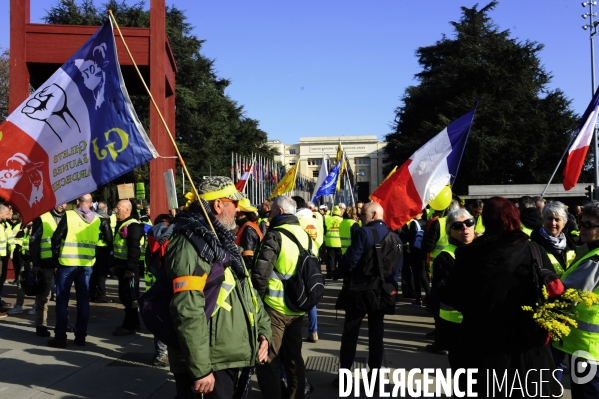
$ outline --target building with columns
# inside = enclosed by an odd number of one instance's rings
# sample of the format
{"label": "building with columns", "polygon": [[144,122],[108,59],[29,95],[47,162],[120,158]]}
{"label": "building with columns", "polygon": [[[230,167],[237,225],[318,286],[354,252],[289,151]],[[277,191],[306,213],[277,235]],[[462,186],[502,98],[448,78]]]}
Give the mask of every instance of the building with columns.
{"label": "building with columns", "polygon": [[368,136],[300,137],[299,143],[293,144],[285,144],[278,140],[271,140],[267,143],[281,154],[275,157],[275,161],[284,165],[287,169],[298,162],[298,173],[317,179],[323,159],[335,159],[339,140],[346,154],[357,181],[357,199],[363,201],[368,199],[368,195],[383,181],[384,148],[386,143],[379,141],[376,135],[366,135]]}

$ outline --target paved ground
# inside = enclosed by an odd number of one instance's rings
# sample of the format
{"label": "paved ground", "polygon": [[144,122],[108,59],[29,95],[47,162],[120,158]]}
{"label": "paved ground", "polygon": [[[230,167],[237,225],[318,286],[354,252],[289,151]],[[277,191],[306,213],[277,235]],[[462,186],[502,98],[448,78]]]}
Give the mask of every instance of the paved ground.
{"label": "paved ground", "polygon": [[[25,313],[0,319],[0,398],[15,399],[34,398],[38,399],[105,398],[172,398],[176,395],[172,375],[166,370],[149,366],[153,353],[152,336],[145,330],[135,336],[115,337],[112,332],[124,315],[120,304],[98,304],[92,303],[87,346],[79,347],[71,343],[66,350],[46,347],[48,339],[35,336],[35,316]],[[386,317],[385,350],[386,365],[390,368],[449,368],[446,357],[429,353],[423,349],[429,343],[424,334],[433,329],[433,319],[424,309],[412,307],[409,300],[400,300],[397,306],[397,315]],[[335,311],[334,303],[340,288],[340,282],[331,282],[327,287],[323,301],[319,306],[319,343],[303,343],[303,353],[307,366],[307,377],[316,389],[311,398],[334,398],[339,396],[339,388],[331,383],[335,377],[344,313]],[[366,362],[368,354],[366,322],[364,322],[357,354],[357,361]],[[14,304],[16,296],[16,286],[7,283],[4,290],[4,300]],[[118,302],[115,280],[108,280],[109,297]],[[255,382],[249,398],[262,398]],[[54,304],[52,301],[49,314],[49,326],[54,326]],[[75,321],[75,309],[73,305],[69,308],[71,320]],[[26,311],[32,306],[32,297],[25,300]],[[304,337],[308,334],[306,316]],[[571,397],[567,389],[563,398]],[[71,304],[75,305],[73,291]]]}

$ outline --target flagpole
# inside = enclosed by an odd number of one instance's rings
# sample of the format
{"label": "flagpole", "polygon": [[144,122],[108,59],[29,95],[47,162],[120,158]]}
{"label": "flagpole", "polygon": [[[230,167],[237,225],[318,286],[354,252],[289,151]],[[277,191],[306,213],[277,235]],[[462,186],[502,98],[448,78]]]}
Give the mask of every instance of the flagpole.
{"label": "flagpole", "polygon": [[192,190],[199,203],[208,223],[210,227],[218,238],[216,232],[199,196],[197,189],[193,181],[173,136],[162,114],[139,69],[127,44],[126,43],[119,26],[111,10],[108,10],[110,16],[117,30],[125,48],[145,88],[158,115],[164,126],[173,145],[180,163],[181,163],[185,173],[189,179]]}

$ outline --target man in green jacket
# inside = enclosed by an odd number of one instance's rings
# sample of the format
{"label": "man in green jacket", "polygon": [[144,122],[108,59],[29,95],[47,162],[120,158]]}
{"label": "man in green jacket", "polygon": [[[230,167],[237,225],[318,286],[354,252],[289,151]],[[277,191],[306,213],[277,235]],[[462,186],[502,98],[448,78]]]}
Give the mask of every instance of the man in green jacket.
{"label": "man in green jacket", "polygon": [[[203,180],[197,190],[216,233],[210,228],[198,201],[194,197],[187,212],[181,212],[175,220],[174,234],[164,257],[164,267],[175,288],[170,310],[178,338],[178,347],[168,346],[169,364],[176,380],[177,398],[231,398],[237,389],[245,389],[240,380],[236,385],[240,373],[247,378],[249,369],[267,360],[271,333],[271,323],[260,299],[254,291],[232,231],[236,227],[235,216],[238,210],[238,201],[245,197],[239,193],[229,178],[217,176]],[[225,264],[224,279],[215,304],[205,297],[204,288],[212,267],[217,261]],[[212,310],[205,307],[214,304]],[[208,323],[206,313],[211,315]]]}

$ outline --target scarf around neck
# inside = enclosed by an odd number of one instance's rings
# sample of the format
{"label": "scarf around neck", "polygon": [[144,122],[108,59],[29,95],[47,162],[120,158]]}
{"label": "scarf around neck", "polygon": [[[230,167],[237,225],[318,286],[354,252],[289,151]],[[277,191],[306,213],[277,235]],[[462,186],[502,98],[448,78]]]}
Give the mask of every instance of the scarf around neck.
{"label": "scarf around neck", "polygon": [[567,245],[565,234],[562,231],[558,237],[554,237],[552,236],[542,227],[540,231],[541,236],[554,248],[560,252],[565,250]]}
{"label": "scarf around neck", "polygon": [[212,211],[209,204],[205,200],[201,199],[205,209],[216,232],[216,236],[209,225],[198,201],[189,206],[189,211],[180,212],[177,216],[174,221],[175,226],[173,232],[183,235],[191,243],[198,254],[203,260],[211,264],[217,262],[223,262],[229,253],[230,259],[226,266],[230,266],[232,270],[237,276],[239,280],[243,280],[246,276],[244,268],[241,259],[241,255],[235,241],[235,236],[232,231],[228,230],[221,224]]}

